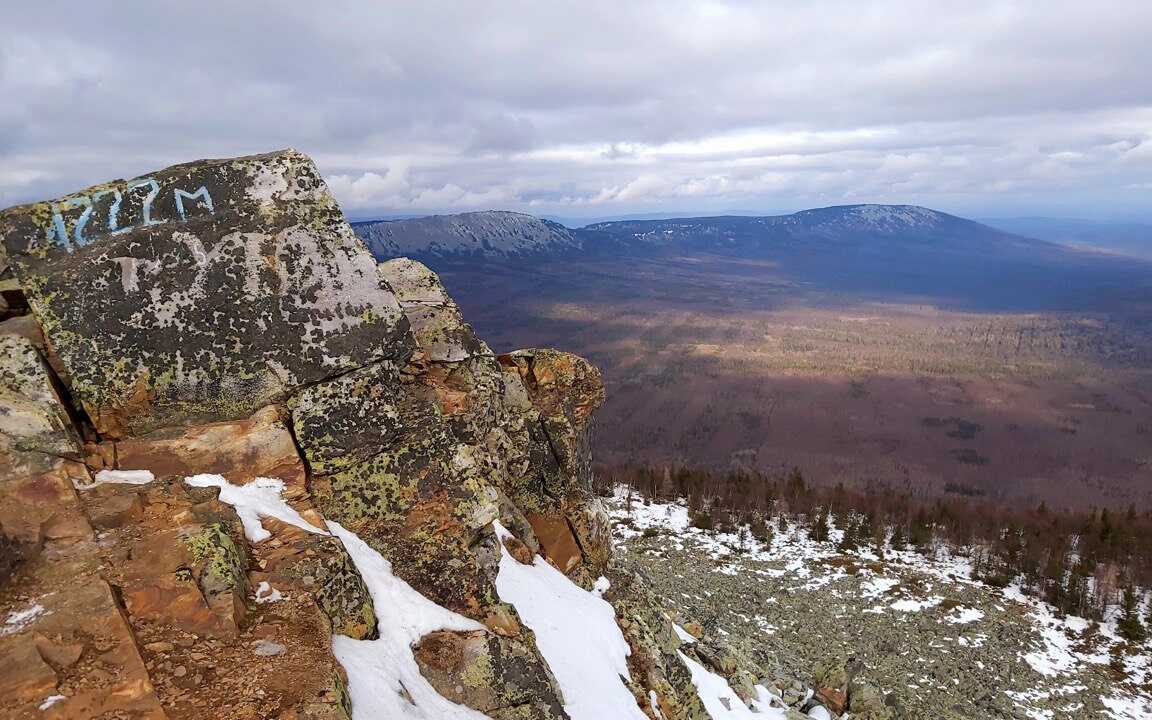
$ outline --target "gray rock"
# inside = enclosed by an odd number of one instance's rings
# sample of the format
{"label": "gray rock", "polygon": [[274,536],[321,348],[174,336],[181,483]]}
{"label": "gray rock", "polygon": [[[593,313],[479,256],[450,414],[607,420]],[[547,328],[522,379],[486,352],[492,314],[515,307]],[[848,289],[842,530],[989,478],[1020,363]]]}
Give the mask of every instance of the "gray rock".
{"label": "gray rock", "polygon": [[492,352],[483,341],[478,339],[472,329],[463,319],[455,302],[449,298],[437,276],[423,264],[407,258],[397,258],[379,264],[378,271],[381,279],[393,289],[417,339],[418,346],[429,360],[435,362],[459,362],[479,355],[492,356]]}
{"label": "gray rock", "polygon": [[[265,657],[282,655],[287,652],[287,648],[282,644],[265,639],[260,639],[253,642],[253,651],[256,655]],[[174,673],[178,676],[184,673]]]}
{"label": "gray rock", "polygon": [[854,681],[850,686],[848,707],[853,717],[862,720],[897,720],[893,707],[886,703],[882,694],[873,686],[865,682]]}
{"label": "gray rock", "polygon": [[64,408],[56,394],[48,368],[31,341],[19,335],[0,335],[0,452],[10,451],[35,452],[51,455],[79,455],[79,441]]}
{"label": "gray rock", "polygon": [[266,155],[177,165],[134,180],[108,182],[56,200],[13,208],[0,213],[0,235],[35,314],[67,370],[72,390],[102,434],[113,438],[142,434],[159,427],[243,418],[300,387],[381,359],[406,360],[412,348],[408,325],[392,292],[377,277],[374,260],[352,231],[310,159],[290,150]]}
{"label": "gray rock", "polygon": [[441,631],[424,636],[412,651],[423,675],[440,694],[452,701],[475,709],[497,720],[561,720],[567,717],[554,687],[555,680],[545,663],[522,638],[502,637],[486,632],[464,633]]}

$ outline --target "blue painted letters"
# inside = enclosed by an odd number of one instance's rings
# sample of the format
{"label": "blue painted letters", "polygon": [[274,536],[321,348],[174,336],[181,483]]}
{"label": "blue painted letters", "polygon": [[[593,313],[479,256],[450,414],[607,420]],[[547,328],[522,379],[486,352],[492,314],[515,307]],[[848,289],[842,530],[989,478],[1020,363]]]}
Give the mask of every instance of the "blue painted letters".
{"label": "blue painted letters", "polygon": [[201,205],[205,206],[210,214],[214,214],[214,208],[212,199],[205,186],[202,186],[192,194],[179,189],[174,190],[174,196],[177,210],[182,221],[186,219],[186,212],[184,204],[185,199],[193,200],[199,198]]}
{"label": "blue painted letters", "polygon": [[[45,233],[49,242],[63,247],[70,252],[91,242],[85,233],[98,201],[106,196],[111,195],[113,199],[108,210],[107,229],[111,234],[121,234],[137,227],[156,225],[168,222],[168,219],[157,219],[152,217],[153,205],[161,190],[159,183],[153,178],[142,178],[132,182],[125,187],[123,192],[115,188],[105,188],[91,195],[77,195],[52,205],[51,222]],[[195,208],[205,209],[210,216],[215,213],[213,200],[206,186],[201,186],[192,193],[178,188],[173,190],[174,202],[180,221],[186,220],[189,211]],[[119,219],[123,200],[139,188],[148,188],[148,193],[142,198],[141,211],[141,223],[120,228]],[[84,208],[75,223],[70,239],[64,212],[74,208]],[[196,201],[186,208],[185,201]]]}

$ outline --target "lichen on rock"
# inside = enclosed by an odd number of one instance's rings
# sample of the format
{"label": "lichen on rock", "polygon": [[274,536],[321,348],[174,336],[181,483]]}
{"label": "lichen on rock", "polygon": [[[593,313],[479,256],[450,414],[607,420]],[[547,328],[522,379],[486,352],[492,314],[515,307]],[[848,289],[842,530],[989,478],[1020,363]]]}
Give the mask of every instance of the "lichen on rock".
{"label": "lichen on rock", "polygon": [[0,214],[0,234],[38,320],[69,371],[73,391],[102,433],[112,438],[138,435],[160,427],[237,419],[284,398],[295,388],[382,358],[405,359],[410,350],[407,322],[389,288],[378,280],[372,257],[354,235],[310,160],[294,150],[228,161],[205,161],[169,168],[135,180],[106,183],[57,200],[9,209]]}

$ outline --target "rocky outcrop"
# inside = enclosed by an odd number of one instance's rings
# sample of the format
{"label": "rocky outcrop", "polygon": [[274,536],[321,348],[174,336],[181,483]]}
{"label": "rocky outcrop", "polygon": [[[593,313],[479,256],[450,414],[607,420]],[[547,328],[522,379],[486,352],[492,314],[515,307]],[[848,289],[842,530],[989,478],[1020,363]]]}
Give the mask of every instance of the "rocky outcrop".
{"label": "rocky outcrop", "polygon": [[0,477],[4,477],[5,501],[0,504],[0,529],[9,542],[25,545],[34,554],[45,541],[89,539],[91,531],[74,501],[71,478],[82,473],[79,435],[72,425],[67,411],[57,394],[49,368],[31,342],[18,335],[0,335],[0,445]]}
{"label": "rocky outcrop", "polygon": [[553,678],[530,643],[521,638],[505,638],[489,633],[467,633],[435,632],[424,637],[413,651],[424,676],[446,698],[479,711],[496,720],[543,720],[566,717],[559,697],[555,691]]}
{"label": "rocky outcrop", "polygon": [[[634,684],[633,691],[641,703],[646,699],[658,707],[662,716],[668,720],[708,720],[709,716],[696,692],[689,671],[676,655],[683,644],[672,627],[672,622],[658,600],[636,575],[614,568],[611,588],[606,596],[619,613],[621,626],[632,651],[629,662]],[[654,697],[646,698],[652,692]]]}
{"label": "rocky outcrop", "polygon": [[[477,622],[476,629],[428,633],[411,648],[422,675],[443,697],[499,720],[565,719],[565,700],[532,632],[494,589],[502,553],[494,522],[511,531],[502,544],[523,564],[539,555],[588,590],[611,566],[607,514],[591,491],[589,426],[604,392],[597,370],[579,357],[540,348],[497,356],[478,338],[428,267],[402,257],[377,265],[352,233],[311,162],[294,150],[253,157],[184,165],[0,213],[0,236],[27,306],[6,305],[13,318],[0,324],[0,586],[0,651],[12,717],[347,718],[352,711],[343,668],[332,654],[332,635],[368,640],[390,631],[342,541],[325,531],[333,520],[388,560],[390,572],[442,607]],[[650,598],[632,586],[620,590],[622,627],[632,645],[636,704],[653,716],[648,692],[655,689],[667,718],[702,718],[688,678],[667,642],[670,627]],[[238,515],[238,497],[256,498]]]}

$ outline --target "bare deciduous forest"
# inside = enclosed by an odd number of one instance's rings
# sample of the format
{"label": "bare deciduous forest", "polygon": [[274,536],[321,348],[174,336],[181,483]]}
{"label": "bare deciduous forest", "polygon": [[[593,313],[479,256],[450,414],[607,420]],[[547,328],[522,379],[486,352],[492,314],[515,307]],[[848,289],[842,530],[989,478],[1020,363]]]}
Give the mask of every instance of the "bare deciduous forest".
{"label": "bare deciduous forest", "polygon": [[870,549],[882,560],[886,551],[912,549],[930,556],[942,546],[969,556],[976,577],[996,587],[1004,587],[1020,577],[1023,589],[1048,601],[1062,612],[1100,620],[1109,604],[1122,607],[1121,632],[1133,641],[1143,638],[1152,619],[1138,616],[1135,589],[1152,586],[1152,510],[1139,511],[1133,506],[1121,513],[1094,507],[1077,510],[1052,510],[1045,502],[1032,507],[1012,507],[961,494],[931,500],[884,488],[861,490],[839,483],[831,487],[812,486],[797,467],[782,476],[743,471],[716,472],[701,468],[642,465],[600,466],[596,475],[602,495],[623,484],[637,493],[634,501],[686,499],[694,527],[770,541],[777,523],[787,520],[802,525],[814,541],[837,539],[840,550]]}
{"label": "bare deciduous forest", "polygon": [[1022,291],[1014,306],[975,308],[952,299],[893,292],[833,292],[835,282],[794,276],[773,261],[688,255],[668,257],[593,259],[541,263],[433,264],[467,315],[496,352],[531,346],[554,346],[588,357],[604,371],[608,400],[597,416],[596,451],[602,461],[618,463],[650,462],[780,474],[798,466],[812,485],[881,488],[918,498],[976,497],[1017,507],[1083,508],[1092,505],[1118,510],[1152,507],[1152,293],[1127,281],[1114,295],[1086,291],[1070,299]]}

